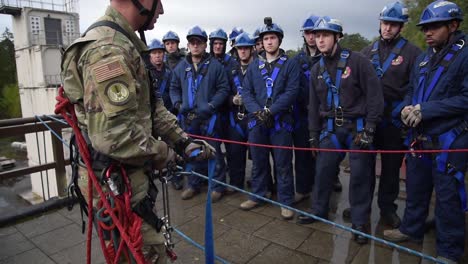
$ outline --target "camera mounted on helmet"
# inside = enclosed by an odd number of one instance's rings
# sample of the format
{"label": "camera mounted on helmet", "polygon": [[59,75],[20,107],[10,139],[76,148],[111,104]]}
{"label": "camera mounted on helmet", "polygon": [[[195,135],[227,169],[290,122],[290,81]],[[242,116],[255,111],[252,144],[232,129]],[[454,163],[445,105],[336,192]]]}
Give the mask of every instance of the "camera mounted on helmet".
{"label": "camera mounted on helmet", "polygon": [[273,33],[277,35],[280,40],[282,40],[284,36],[284,33],[281,27],[277,24],[273,23],[273,21],[271,17],[265,17],[264,20],[264,24],[265,24],[260,30],[259,37],[262,38],[263,38],[264,35],[268,33]]}

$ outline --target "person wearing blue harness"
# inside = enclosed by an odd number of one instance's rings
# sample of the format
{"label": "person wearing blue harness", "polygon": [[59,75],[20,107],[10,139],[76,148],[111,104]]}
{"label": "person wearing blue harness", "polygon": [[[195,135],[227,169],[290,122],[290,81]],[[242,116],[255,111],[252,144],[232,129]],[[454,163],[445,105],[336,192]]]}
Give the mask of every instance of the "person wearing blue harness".
{"label": "person wearing blue harness", "polygon": [[[223,66],[227,76],[230,88],[229,90],[235,89],[235,82],[239,78],[236,73],[239,66],[238,62],[229,55],[226,52],[228,37],[226,32],[222,29],[217,29],[209,34],[210,48],[210,52],[211,56],[219,61]],[[227,100],[219,110],[220,127],[219,136],[221,138],[231,139],[227,136],[231,125],[229,104]],[[212,199],[214,203],[220,200],[224,194],[225,188],[220,185],[215,183],[213,187]],[[226,183],[225,175],[226,177],[226,164],[224,156],[217,165],[217,169],[224,171],[217,174],[225,176],[223,178],[217,179]],[[231,184],[233,179],[231,169],[237,170],[229,166]],[[221,148],[218,153],[222,154]],[[226,148],[227,150],[227,144],[224,144]]]}
{"label": "person wearing blue harness", "polygon": [[261,28],[257,28],[254,32],[253,37],[253,39],[255,43],[254,49],[255,49],[254,57],[255,57],[261,52],[264,50],[263,46],[263,42],[261,38],[260,37],[260,32]]}
{"label": "person wearing blue harness", "polygon": [[[404,149],[402,135],[404,132],[401,125],[392,123],[392,111],[403,99],[407,91],[410,73],[414,63],[421,52],[422,51],[400,35],[404,25],[408,20],[407,10],[403,4],[399,2],[387,4],[380,13],[380,39],[365,48],[361,51],[371,61],[377,74],[381,81],[384,97],[384,113],[382,122],[377,126],[374,143],[377,149],[386,150],[399,150]],[[397,208],[395,201],[397,199],[399,192],[400,169],[404,156],[403,154],[381,154],[381,170],[378,191],[378,202],[381,218],[383,223],[397,229],[401,222],[398,215],[396,214]]]}
{"label": "person wearing blue harness", "polygon": [[166,49],[165,60],[165,62],[172,71],[177,65],[180,61],[182,61],[185,56],[183,52],[179,49],[180,38],[179,38],[178,34],[172,31],[168,31],[163,37],[162,40]]}
{"label": "person wearing blue harness", "polygon": [[164,62],[165,48],[163,43],[158,39],[153,39],[148,47],[150,65],[148,65],[149,71],[152,76],[153,82],[153,91],[156,96],[161,96],[164,102],[164,105],[168,110],[172,112],[173,105],[170,99],[169,91],[169,87],[172,75],[172,71]]}
{"label": "person wearing blue harness", "polygon": [[[242,97],[243,91],[242,83],[248,66],[251,62],[254,43],[251,39],[248,34],[244,32],[238,35],[235,42],[235,47],[239,56],[239,65],[231,70],[232,81],[230,94],[228,102],[229,109],[227,115],[226,126],[227,124],[226,137],[231,140],[243,142],[247,142],[248,137],[247,120],[247,112],[243,103]],[[227,161],[229,169],[230,184],[239,188],[243,189],[245,179],[247,146],[236,144],[228,144],[226,146]]]}
{"label": "person wearing blue harness", "polygon": [[[458,5],[447,1],[437,1],[428,5],[423,11],[418,25],[424,34],[428,48],[417,60],[411,74],[408,92],[403,102],[395,109],[394,114],[410,129],[407,143],[411,150],[426,149],[468,149],[468,50],[466,46],[466,35],[458,29],[463,18],[462,11]],[[407,155],[406,206],[400,229],[384,230],[384,238],[391,241],[398,242],[409,240],[420,241],[424,238],[425,222],[428,215],[433,189],[435,189],[435,220],[437,236],[436,247],[439,258],[448,263],[457,263],[463,255],[465,244],[465,213],[468,209],[464,178],[467,171],[468,152],[450,153],[445,152],[432,155],[414,153]]]}
{"label": "person wearing blue harness", "polygon": [[[167,65],[164,61],[165,51],[166,50],[164,44],[158,39],[153,39],[148,47],[148,60],[147,65],[148,70],[151,75],[153,89],[152,91],[155,97],[161,97],[167,110],[176,115],[177,115],[170,98],[169,92],[169,88],[172,76],[172,71]],[[176,190],[181,190],[183,186],[182,182],[183,178],[179,176],[176,176],[171,179],[171,183],[172,187]]]}
{"label": "person wearing blue harness", "polygon": [[[309,148],[309,136],[307,110],[309,94],[310,72],[312,67],[320,58],[320,53],[317,49],[315,41],[315,35],[312,30],[315,23],[320,17],[313,15],[306,19],[302,25],[301,29],[304,41],[304,48],[292,59],[301,67],[302,73],[300,80],[300,89],[295,103],[293,107],[294,124],[293,137],[294,147]],[[310,197],[312,189],[315,171],[315,158],[310,151],[303,151],[295,150],[294,155],[295,181],[295,202],[299,202]]]}
{"label": "person wearing blue harness", "polygon": [[[300,70],[298,64],[288,58],[284,51],[280,47],[284,35],[282,29],[270,19],[265,19],[265,24],[260,33],[265,49],[249,66],[243,82],[243,93],[242,97],[246,108],[249,113],[249,142],[253,143],[292,147],[293,117],[291,111],[299,90]],[[287,149],[273,148],[273,154],[277,184],[278,201],[283,204],[291,206],[294,201],[294,190],[292,164],[292,151]],[[260,196],[267,196],[269,170],[269,157],[271,149],[260,147],[250,147],[253,162],[252,173],[252,192]],[[249,210],[261,205],[261,201],[252,196],[246,201],[240,204],[240,209]],[[281,218],[286,219],[292,219],[294,215],[293,211],[286,208],[281,208]]]}
{"label": "person wearing blue harness", "polygon": [[[189,30],[187,35],[188,45],[190,52],[182,62],[180,62],[174,70],[170,88],[170,96],[175,108],[179,109],[179,113],[178,118],[181,126],[187,133],[211,137],[217,137],[219,132],[219,126],[218,113],[221,106],[225,101],[229,93],[229,86],[225,71],[220,63],[205,52],[207,45],[208,36],[204,30],[197,26]],[[190,199],[200,192],[201,178],[192,175],[188,177],[188,186],[182,193],[182,199]],[[206,163],[201,164],[188,164],[196,171],[202,173],[206,172]],[[213,178],[222,180],[225,177],[222,170],[218,170]],[[216,153],[216,164],[222,163],[223,155],[220,153]],[[209,142],[215,149],[219,149],[219,142]]]}
{"label": "person wearing blue harness", "polygon": [[233,59],[237,60],[238,58],[237,50],[236,49],[234,45],[235,45],[235,40],[238,35],[244,32],[243,28],[239,27],[234,27],[229,35],[229,39],[231,47],[232,47],[230,51],[228,52],[231,56]]}
{"label": "person wearing blue harness", "polygon": [[[382,89],[378,78],[369,60],[360,53],[342,49],[338,43],[339,38],[343,37],[341,21],[328,17],[321,17],[314,26],[317,47],[323,55],[320,61],[313,66],[311,72],[311,86],[309,94],[309,116],[310,143],[312,147],[318,147],[326,149],[351,149],[356,150],[373,148],[373,135],[377,124],[380,120],[383,110],[383,98]],[[372,201],[373,159],[372,154],[364,153],[349,153],[350,167],[349,200],[351,208],[351,220],[354,229],[368,233]],[[315,179],[311,210],[313,214],[328,219],[329,205],[333,184],[338,167],[345,153],[331,152],[319,152],[317,156]],[[298,224],[312,224],[316,219],[301,214],[298,218]],[[359,235],[354,235],[354,240],[361,245],[369,242],[366,237]]]}

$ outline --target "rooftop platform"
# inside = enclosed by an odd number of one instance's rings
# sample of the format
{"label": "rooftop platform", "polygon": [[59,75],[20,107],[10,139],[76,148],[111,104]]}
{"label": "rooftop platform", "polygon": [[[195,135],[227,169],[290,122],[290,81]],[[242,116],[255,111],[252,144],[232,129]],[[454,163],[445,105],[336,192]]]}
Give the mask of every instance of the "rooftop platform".
{"label": "rooftop platform", "polygon": [[[316,223],[309,225],[298,225],[293,221],[285,221],[280,218],[280,209],[271,205],[266,205],[249,212],[238,209],[239,204],[246,198],[242,193],[226,196],[219,202],[213,205],[213,213],[215,248],[215,254],[232,263],[284,263],[303,264],[348,263],[355,264],[366,263],[391,264],[431,263],[418,257],[399,252],[375,242],[362,246],[354,242],[350,233],[322,223]],[[78,205],[70,212],[65,208],[11,226],[0,229],[0,264],[24,263],[47,264],[57,263],[61,264],[68,263],[78,264],[85,263],[85,254],[86,236],[81,233],[81,218]],[[205,193],[187,201],[180,200],[180,191],[169,190],[173,225],[200,244],[204,242],[204,231]],[[176,245],[175,250],[178,256],[176,263],[204,263],[204,253],[174,233]],[[332,198],[331,220],[347,226],[352,226],[343,220],[341,214],[348,205],[348,192],[349,176],[344,173],[340,177],[343,184],[343,192],[334,194]],[[435,256],[435,230],[429,230],[422,245],[409,242],[400,245]],[[383,230],[390,228],[380,224],[378,208],[374,200],[372,219],[372,233],[381,238]],[[95,232],[94,233],[92,263],[105,263]],[[404,207],[404,188],[398,201],[400,217],[402,215]],[[306,209],[309,205],[308,200],[296,205],[300,209]],[[468,245],[462,262],[468,264]],[[163,204],[159,195],[159,208]]]}

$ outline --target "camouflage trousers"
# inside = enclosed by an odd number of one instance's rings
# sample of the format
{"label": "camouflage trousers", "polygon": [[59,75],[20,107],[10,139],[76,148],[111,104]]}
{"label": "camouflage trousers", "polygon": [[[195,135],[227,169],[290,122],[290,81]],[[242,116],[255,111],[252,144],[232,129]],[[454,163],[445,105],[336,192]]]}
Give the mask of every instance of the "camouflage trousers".
{"label": "camouflage trousers", "polygon": [[[143,220],[141,231],[143,238],[143,252],[145,259],[150,260],[150,263],[159,264],[165,264],[169,262],[165,252],[164,240],[163,232],[157,232],[154,228],[144,221]],[[130,172],[128,175],[132,190],[131,205],[133,207],[146,196],[149,186],[148,179],[143,169]],[[78,184],[85,199],[88,199],[88,191],[87,187],[88,181],[88,174],[86,168],[79,166],[79,177]],[[93,188],[93,205],[96,206],[99,200],[98,192]],[[127,263],[124,257],[119,263]],[[95,171],[96,176],[100,176],[101,172]]]}

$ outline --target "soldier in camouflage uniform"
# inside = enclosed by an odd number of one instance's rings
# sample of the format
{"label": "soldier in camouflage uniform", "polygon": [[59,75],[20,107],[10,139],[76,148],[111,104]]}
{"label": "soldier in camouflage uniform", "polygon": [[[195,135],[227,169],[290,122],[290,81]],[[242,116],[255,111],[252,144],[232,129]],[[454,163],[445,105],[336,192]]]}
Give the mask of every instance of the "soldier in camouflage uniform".
{"label": "soldier in camouflage uniform", "polygon": [[[143,251],[146,259],[153,263],[167,263],[164,251],[164,238],[148,222],[154,221],[156,214],[142,210],[140,205],[148,199],[153,206],[156,198],[150,194],[151,186],[145,172],[166,167],[169,161],[174,161],[178,154],[184,157],[190,156],[194,150],[201,150],[201,154],[196,157],[197,160],[211,158],[215,152],[206,142],[190,140],[177,124],[177,120],[164,106],[162,99],[152,96],[148,74],[141,54],[148,51],[146,45],[137,36],[135,32],[154,28],[154,24],[163,10],[160,0],[112,0],[104,16],[98,20],[100,24],[93,24],[84,36],[75,41],[65,52],[62,63],[62,75],[65,94],[75,106],[75,110],[83,135],[89,140],[88,144],[93,157],[93,168],[98,176],[106,166],[112,163],[122,164],[126,170],[131,182],[132,194],[131,200],[132,208],[144,221],[141,229],[144,246]],[[84,166],[79,171],[79,185],[86,198],[88,175]]]}

